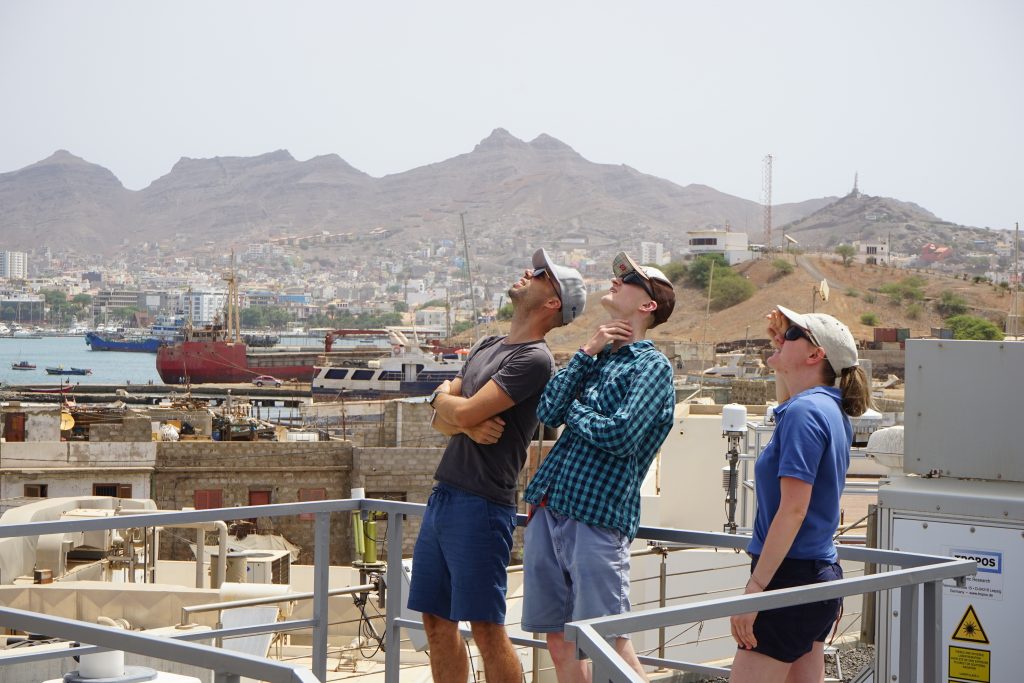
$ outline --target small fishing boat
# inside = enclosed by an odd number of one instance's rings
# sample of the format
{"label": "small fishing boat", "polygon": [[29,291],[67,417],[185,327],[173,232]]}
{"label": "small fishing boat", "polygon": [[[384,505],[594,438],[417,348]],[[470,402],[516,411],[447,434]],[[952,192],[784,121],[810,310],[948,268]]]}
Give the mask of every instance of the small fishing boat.
{"label": "small fishing boat", "polygon": [[14,370],[29,371],[36,370],[37,366],[36,365],[24,360],[20,361],[11,363],[11,369]]}
{"label": "small fishing boat", "polygon": [[74,390],[74,385],[66,384],[58,387],[29,387],[23,390],[30,393],[51,394],[67,394]]}
{"label": "small fishing boat", "polygon": [[72,368],[64,368],[63,366],[56,367],[45,367],[47,374],[54,375],[88,375],[92,374],[91,369],[70,367]]}

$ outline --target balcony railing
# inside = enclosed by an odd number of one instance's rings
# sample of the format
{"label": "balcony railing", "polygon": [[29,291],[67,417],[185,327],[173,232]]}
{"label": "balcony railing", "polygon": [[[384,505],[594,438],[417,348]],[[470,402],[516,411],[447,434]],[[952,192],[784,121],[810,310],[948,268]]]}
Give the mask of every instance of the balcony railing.
{"label": "balcony railing", "polygon": [[[0,608],[0,626],[90,644],[75,650],[75,655],[107,650],[119,650],[212,669],[218,682],[234,682],[241,676],[278,683],[309,683],[327,680],[330,526],[331,514],[375,511],[388,513],[386,584],[385,681],[398,683],[401,660],[401,629],[422,629],[422,623],[399,618],[405,601],[400,574],[405,517],[423,515],[425,505],[372,499],[350,499],[191,511],[150,513],[143,516],[146,527],[306,514],[314,516],[313,617],[243,627],[177,634],[168,639],[10,608]],[[923,651],[923,681],[938,680],[942,670],[941,598],[943,581],[953,580],[960,584],[977,569],[973,561],[842,545],[838,551],[841,559],[897,568],[889,571],[832,582],[749,595],[733,596],[567,624],[565,637],[576,644],[578,655],[593,661],[594,681],[640,681],[639,677],[622,661],[606,639],[613,634],[641,632],[756,611],[898,588],[900,596],[900,681],[918,680],[916,642]],[[312,671],[293,664],[258,658],[188,641],[308,629],[312,632]],[[142,520],[138,514],[83,520],[0,525],[0,538],[139,527]],[[638,538],[669,544],[697,547],[744,549],[749,539],[744,536],[641,526]],[[660,658],[640,657],[642,664],[726,676],[728,669]],[[67,650],[50,650],[1,658],[0,666],[70,656]],[[516,645],[545,648],[545,642],[529,638],[513,638]],[[918,607],[923,604],[923,628],[918,622]],[[276,597],[276,602],[289,600],[288,594]],[[520,514],[519,525],[525,525],[525,516]]]}

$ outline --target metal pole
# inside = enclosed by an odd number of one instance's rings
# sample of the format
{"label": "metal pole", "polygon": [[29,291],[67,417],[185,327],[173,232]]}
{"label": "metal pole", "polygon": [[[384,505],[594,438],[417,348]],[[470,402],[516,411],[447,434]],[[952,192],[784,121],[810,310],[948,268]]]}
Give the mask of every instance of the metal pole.
{"label": "metal pole", "polygon": [[[664,608],[666,605],[667,581],[667,562],[668,550],[663,548],[661,550],[659,581],[659,608]],[[665,644],[666,646],[665,627],[659,628],[659,647],[658,645],[659,658],[665,659]]]}
{"label": "metal pole", "polygon": [[476,305],[475,294],[473,290],[473,281],[471,271],[470,262],[464,217],[466,212],[460,212],[460,218],[462,230],[462,236],[465,255],[467,278],[469,283],[470,299],[472,313],[473,317],[472,326],[470,330],[471,345],[475,338],[476,325],[478,324],[478,317]]}
{"label": "metal pole", "polygon": [[899,681],[907,683],[915,683],[918,679],[917,639],[918,633],[918,617],[919,599],[917,584],[900,587],[900,603],[899,616],[900,622],[899,641],[900,645],[899,660]]}
{"label": "metal pole", "polygon": [[[861,629],[861,641],[866,644],[875,644],[875,615],[878,595],[873,592],[863,594]],[[877,548],[877,540],[878,506],[871,503],[868,507],[868,520],[865,545],[869,548]],[[877,572],[877,565],[872,562],[864,562],[864,575],[869,575]]]}
{"label": "metal pole", "polygon": [[938,681],[942,670],[943,658],[943,649],[941,645],[943,641],[942,608],[942,582],[929,582],[924,584],[923,621],[923,681]]}
{"label": "metal pole", "polygon": [[399,683],[400,673],[400,627],[394,623],[401,615],[401,609],[405,601],[402,586],[402,545],[404,514],[388,513],[386,588],[387,592],[386,611],[387,623],[385,637],[385,683]]}
{"label": "metal pole", "polygon": [[322,682],[327,681],[327,651],[328,647],[329,607],[328,599],[330,559],[330,527],[331,515],[327,512],[316,513],[314,524],[314,577],[313,585],[315,596],[313,603],[313,619],[316,624],[313,630],[312,657],[312,672]]}

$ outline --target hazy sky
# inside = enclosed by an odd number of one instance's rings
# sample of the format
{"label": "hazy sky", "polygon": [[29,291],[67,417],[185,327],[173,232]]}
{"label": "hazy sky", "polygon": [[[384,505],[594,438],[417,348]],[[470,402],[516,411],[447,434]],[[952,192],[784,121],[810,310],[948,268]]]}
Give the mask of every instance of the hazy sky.
{"label": "hazy sky", "polygon": [[525,140],[548,132],[594,162],[624,164],[683,185],[696,182],[759,202],[763,156],[773,153],[775,203],[846,193],[859,170],[861,191],[916,202],[948,221],[1006,229],[1024,218],[1024,46],[1024,1],[860,0],[854,2],[718,1],[480,1],[185,2],[3,0],[0,9],[0,173],[21,168],[63,148],[112,170],[128,188],[140,189],[167,172],[180,156],[254,155],[286,147],[298,160],[331,152],[377,177],[466,153],[498,126]]}

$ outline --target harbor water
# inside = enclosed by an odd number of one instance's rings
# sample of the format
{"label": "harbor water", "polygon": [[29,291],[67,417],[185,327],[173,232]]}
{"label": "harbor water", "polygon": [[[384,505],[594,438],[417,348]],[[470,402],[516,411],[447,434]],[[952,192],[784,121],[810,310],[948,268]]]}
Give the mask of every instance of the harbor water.
{"label": "harbor water", "polygon": [[[84,336],[69,337],[45,337],[38,339],[12,338],[0,338],[0,380],[4,385],[53,386],[66,382],[73,384],[163,384],[156,370],[156,354],[101,351],[93,352],[85,342]],[[55,367],[59,366],[91,369],[93,374],[64,376],[46,374],[46,366]],[[23,361],[36,365],[36,369],[27,371],[12,370],[11,364]]]}

